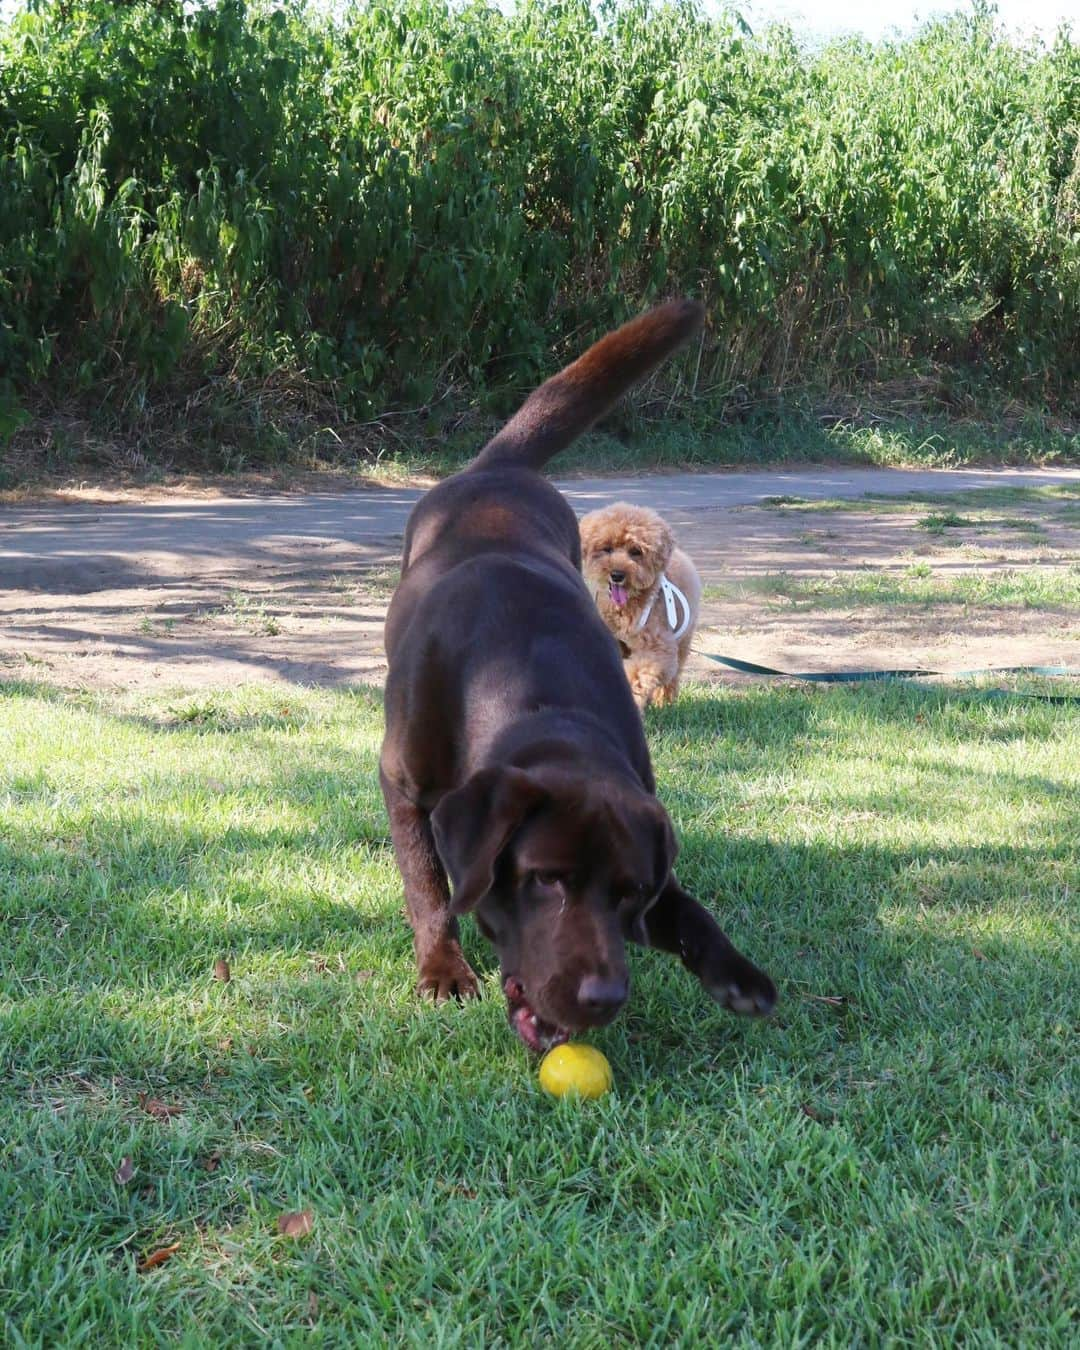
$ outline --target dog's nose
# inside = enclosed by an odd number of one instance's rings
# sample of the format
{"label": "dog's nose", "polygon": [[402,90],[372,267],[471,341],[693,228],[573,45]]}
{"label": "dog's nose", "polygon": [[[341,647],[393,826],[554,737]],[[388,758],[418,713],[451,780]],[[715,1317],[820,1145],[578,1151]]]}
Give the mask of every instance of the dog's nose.
{"label": "dog's nose", "polygon": [[620,570],[618,571],[612,570],[609,574],[611,581],[617,584],[620,584],[625,581],[626,576],[625,572]]}
{"label": "dog's nose", "polygon": [[615,977],[607,977],[596,975],[587,975],[582,980],[578,990],[578,1001],[582,1008],[591,1015],[597,1017],[612,1017],[627,999],[629,988],[629,982],[627,976]]}

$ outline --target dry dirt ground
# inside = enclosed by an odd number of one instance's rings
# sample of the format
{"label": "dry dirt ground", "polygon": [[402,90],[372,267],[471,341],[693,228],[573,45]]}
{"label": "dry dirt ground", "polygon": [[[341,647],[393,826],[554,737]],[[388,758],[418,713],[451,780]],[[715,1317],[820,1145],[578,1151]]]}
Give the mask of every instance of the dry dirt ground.
{"label": "dry dirt ground", "polygon": [[[412,496],[403,491],[390,500],[391,514],[365,515],[367,495],[358,491],[343,526],[338,492],[334,517],[318,492],[277,498],[258,537],[243,533],[221,498],[191,490],[163,495],[85,493],[65,501],[0,508],[0,679],[33,680],[70,688],[185,689],[262,681],[333,685],[382,680],[382,623],[397,568],[401,523]],[[955,509],[969,523],[930,530],[919,521],[949,505],[887,502],[826,509],[788,505],[688,505],[685,492],[665,513],[706,580],[707,597],[689,674],[697,679],[738,683],[743,679],[708,660],[704,652],[719,652],[792,671],[921,665],[946,670],[991,665],[1080,664],[1080,616],[1069,603],[1001,604],[845,598],[845,578],[918,577],[947,589],[958,576],[1024,569],[1024,573],[1074,577],[1080,553],[1080,497],[1018,500],[988,508],[970,497]],[[835,592],[827,602],[798,594],[800,583],[828,578]]]}

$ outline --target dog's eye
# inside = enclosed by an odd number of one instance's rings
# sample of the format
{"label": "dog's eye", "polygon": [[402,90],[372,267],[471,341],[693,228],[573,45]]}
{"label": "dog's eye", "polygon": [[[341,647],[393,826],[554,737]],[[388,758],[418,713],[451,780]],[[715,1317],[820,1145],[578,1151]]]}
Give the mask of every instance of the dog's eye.
{"label": "dog's eye", "polygon": [[607,546],[602,549],[602,554],[609,555],[613,552],[613,548],[611,546]]}
{"label": "dog's eye", "polygon": [[554,888],[562,884],[565,879],[564,874],[553,870],[538,870],[533,873],[533,879],[535,883],[544,888]]}
{"label": "dog's eye", "polygon": [[636,547],[632,547],[628,550],[629,556],[636,559],[642,557],[642,550]]}

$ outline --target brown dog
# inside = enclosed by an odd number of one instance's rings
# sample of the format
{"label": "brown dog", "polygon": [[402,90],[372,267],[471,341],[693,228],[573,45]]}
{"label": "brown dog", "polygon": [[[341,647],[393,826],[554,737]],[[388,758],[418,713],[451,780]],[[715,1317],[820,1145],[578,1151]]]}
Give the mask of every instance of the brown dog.
{"label": "brown dog", "polygon": [[665,305],[618,329],[533,393],[469,468],[433,488],[416,506],[406,528],[401,581],[390,605],[385,634],[389,660],[380,776],[414,936],[420,991],[439,999],[477,995],[477,981],[458,944],[457,916],[471,910],[498,952],[512,1025],[535,1052],[577,1030],[610,1022],[628,997],[627,939],[675,953],[718,1002],[740,1013],[767,1014],[776,1002],[772,981],[734,948],[708,912],[682,889],[671,871],[677,848],[669,819],[658,801],[640,717],[623,674],[618,647],[601,620],[581,575],[578,525],[569,504],[537,470],[702,324],[701,307],[685,300]]}
{"label": "brown dog", "polygon": [[671,703],[677,695],[680,675],[689,653],[700,608],[702,589],[701,579],[689,557],[677,547],[670,527],[656,511],[621,502],[586,514],[580,521],[583,572],[605,624],[619,643],[624,659],[624,669],[638,707]]}

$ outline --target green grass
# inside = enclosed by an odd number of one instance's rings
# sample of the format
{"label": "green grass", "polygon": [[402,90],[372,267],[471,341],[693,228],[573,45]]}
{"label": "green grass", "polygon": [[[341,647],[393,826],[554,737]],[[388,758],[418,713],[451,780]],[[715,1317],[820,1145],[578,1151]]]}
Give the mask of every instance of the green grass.
{"label": "green grass", "polygon": [[996,508],[1019,507],[1037,508],[1054,518],[1074,520],[1080,510],[1080,486],[1068,483],[1029,487],[978,488],[945,493],[922,492],[900,495],[866,493],[859,497],[809,499],[791,495],[763,497],[757,505],[767,509],[806,512],[834,513],[913,514],[919,510],[934,510],[946,515],[945,509],[957,506],[990,513],[971,523],[1015,526],[1022,523],[1026,529],[1028,523],[998,514]]}
{"label": "green grass", "polygon": [[968,517],[964,517],[953,511],[943,511],[933,513],[918,520],[917,524],[931,533],[941,533],[948,529],[968,528],[976,526],[978,522]]}
{"label": "green grass", "polygon": [[[438,1009],[413,1001],[411,947],[374,772],[381,721],[376,693],[250,692],[118,701],[8,684],[0,696],[0,1215],[0,1336],[9,1345],[187,1344],[626,1345],[1068,1344],[1074,1332],[1078,1270],[1075,1017],[1079,999],[1075,894],[1080,720],[1072,710],[946,692],[758,690],[744,696],[696,690],[650,722],[661,789],[684,843],[679,872],[781,984],[782,1006],[769,1024],[746,1024],[719,1012],[668,958],[635,954],[633,1003],[616,1025],[592,1038],[613,1062],[616,1093],[589,1108],[547,1100],[506,1024],[491,956],[470,929],[466,943],[485,980],[482,1002]],[[310,1236],[278,1237],[279,1215],[310,1209]],[[181,1109],[164,1121],[140,1108],[140,1093]],[[137,1260],[179,1242],[160,1268],[139,1274]],[[231,964],[231,982],[213,978],[219,957]]]}
{"label": "green grass", "polygon": [[854,605],[977,605],[988,609],[1009,607],[1059,609],[1080,606],[1080,566],[1053,568],[1008,568],[991,571],[935,572],[931,564],[919,561],[904,571],[870,569],[807,577],[786,573],[769,574],[739,583],[706,586],[706,599],[719,600],[752,596],[795,603],[805,609],[846,607]]}
{"label": "green grass", "polygon": [[269,612],[265,604],[240,591],[231,591],[228,604],[219,611],[221,617],[229,620],[239,628],[272,636],[280,635],[283,630],[279,619]]}

